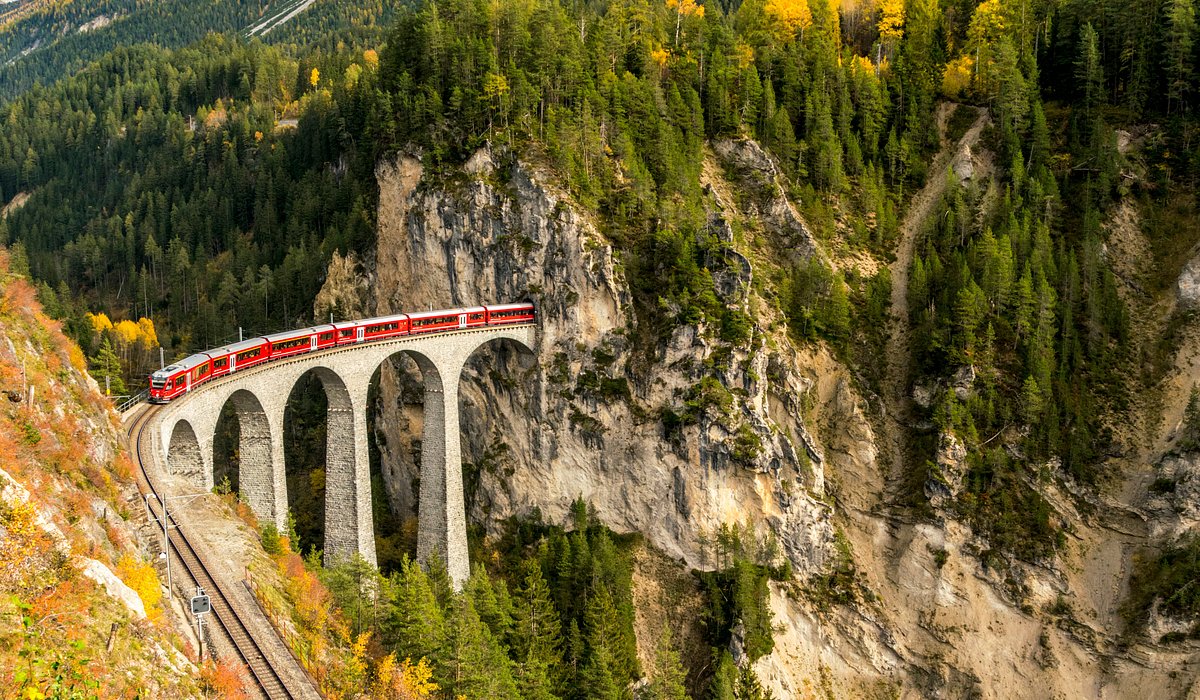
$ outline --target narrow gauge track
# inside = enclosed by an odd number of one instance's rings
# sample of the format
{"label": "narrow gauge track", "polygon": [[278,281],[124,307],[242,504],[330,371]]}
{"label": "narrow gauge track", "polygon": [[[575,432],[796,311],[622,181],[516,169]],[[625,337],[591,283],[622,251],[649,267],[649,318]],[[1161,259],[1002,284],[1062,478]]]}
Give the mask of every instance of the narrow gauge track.
{"label": "narrow gauge track", "polygon": [[[170,545],[175,551],[178,559],[198,586],[202,586],[210,597],[213,614],[250,672],[251,678],[268,698],[286,700],[301,697],[289,689],[260,646],[235,612],[228,598],[172,516],[168,524],[177,526],[168,530]],[[131,421],[127,434],[139,467],[139,485],[144,487],[146,493],[158,494],[145,464],[141,439],[147,423],[158,409],[150,405]]]}

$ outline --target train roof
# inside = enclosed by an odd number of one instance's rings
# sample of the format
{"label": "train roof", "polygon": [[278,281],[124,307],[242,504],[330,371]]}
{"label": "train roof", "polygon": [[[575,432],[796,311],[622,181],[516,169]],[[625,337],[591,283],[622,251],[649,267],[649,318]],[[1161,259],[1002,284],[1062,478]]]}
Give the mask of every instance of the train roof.
{"label": "train roof", "polygon": [[428,318],[457,315],[461,313],[471,313],[484,312],[485,308],[481,306],[470,307],[429,311],[413,313],[407,314],[410,318],[415,319]]}
{"label": "train roof", "polygon": [[397,314],[381,317],[375,317],[361,320],[356,322],[355,325],[372,325],[380,323],[387,323],[408,320],[408,314]]}
{"label": "train roof", "polygon": [[512,303],[497,305],[490,305],[487,307],[489,311],[500,311],[531,308],[535,305],[531,302],[521,302],[517,303]]}
{"label": "train roof", "polygon": [[261,346],[266,342],[264,338],[260,337],[244,340],[207,351],[205,353],[211,357],[216,357],[239,352]]}
{"label": "train roof", "polygon": [[298,338],[312,335],[321,332],[334,330],[336,326],[328,324],[318,326],[282,332],[264,336],[265,340],[272,342]]}
{"label": "train roof", "polygon": [[179,371],[192,369],[202,364],[207,363],[210,359],[208,355],[204,353],[196,353],[180,361],[173,363],[161,371],[166,374],[173,374]]}

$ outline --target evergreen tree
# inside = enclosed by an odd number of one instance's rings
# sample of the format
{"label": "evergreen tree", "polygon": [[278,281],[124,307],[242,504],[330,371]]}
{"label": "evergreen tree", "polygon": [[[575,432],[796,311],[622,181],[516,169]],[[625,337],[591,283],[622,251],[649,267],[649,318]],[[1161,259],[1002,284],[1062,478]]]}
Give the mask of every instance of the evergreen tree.
{"label": "evergreen tree", "polygon": [[1081,30],[1075,67],[1075,75],[1079,100],[1077,126],[1081,143],[1088,147],[1092,144],[1095,122],[1099,117],[1098,107],[1104,102],[1104,84],[1102,58],[1099,47],[1099,38],[1092,25],[1089,21]]}
{"label": "evergreen tree", "polygon": [[462,595],[456,597],[449,607],[438,662],[438,683],[451,697],[490,698],[501,700],[508,698],[516,699],[520,697],[511,670],[511,662],[477,614],[469,597]]}
{"label": "evergreen tree", "polygon": [[739,670],[735,695],[735,699],[740,700],[774,700],[773,693],[763,687],[751,665],[747,664]]}
{"label": "evergreen tree", "polygon": [[418,659],[423,657],[436,658],[444,635],[445,622],[441,606],[438,601],[428,576],[417,563],[406,558],[401,561],[400,569],[387,579],[385,587],[385,604],[381,613],[381,632],[384,646],[395,651],[399,657]]}
{"label": "evergreen tree", "polygon": [[1200,387],[1193,384],[1185,410],[1182,423],[1181,434],[1177,444],[1180,449],[1186,452],[1193,451],[1200,449]]}
{"label": "evergreen tree", "polygon": [[125,395],[126,389],[122,377],[122,369],[120,360],[112,347],[110,341],[106,335],[95,357],[89,358],[90,370],[91,374],[108,395]]}
{"label": "evergreen tree", "polygon": [[660,634],[655,648],[654,667],[647,697],[651,700],[690,700],[684,684],[686,676],[681,664],[679,653],[674,646],[670,628],[665,626]]}
{"label": "evergreen tree", "polygon": [[1196,30],[1195,10],[1192,0],[1169,0],[1167,4],[1167,24],[1164,37],[1163,66],[1166,76],[1168,114],[1185,108],[1186,100],[1192,89],[1193,76],[1192,71],[1193,49]]}
{"label": "evergreen tree", "polygon": [[562,641],[560,621],[552,600],[549,588],[535,559],[526,562],[522,568],[524,577],[515,594],[511,643],[513,656],[517,663],[518,675],[523,685],[529,682],[541,686],[540,676],[559,671],[562,663]]}

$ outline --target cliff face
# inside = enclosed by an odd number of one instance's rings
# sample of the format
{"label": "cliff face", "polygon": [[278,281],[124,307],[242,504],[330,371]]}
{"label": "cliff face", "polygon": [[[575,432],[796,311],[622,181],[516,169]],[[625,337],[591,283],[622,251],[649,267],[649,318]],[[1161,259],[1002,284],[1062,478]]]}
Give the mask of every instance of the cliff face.
{"label": "cliff face", "polygon": [[[917,522],[893,510],[888,494],[889,469],[875,433],[889,407],[861,390],[846,367],[820,346],[796,347],[787,337],[766,269],[813,256],[847,267],[811,231],[788,198],[770,158],[752,141],[714,143],[703,167],[709,233],[723,241],[727,264],[713,279],[720,302],[746,312],[754,322],[750,341],[733,348],[702,324],[678,326],[665,338],[637,336],[625,263],[602,236],[593,214],[577,207],[552,175],[528,163],[480,150],[454,177],[428,175],[414,157],[379,166],[378,248],[370,278],[374,313],[531,299],[539,305],[540,341],[532,354],[504,344],[481,351],[468,367],[461,386],[463,447],[470,517],[487,527],[537,508],[551,521],[563,522],[570,502],[580,495],[594,504],[603,522],[618,530],[643,532],[650,543],[689,567],[713,567],[704,543],[721,525],[739,522],[775,536],[795,572],[795,582],[773,587],[771,601],[778,626],[775,651],[756,664],[761,677],[779,696],[898,694],[907,697],[1122,697],[1136,687],[1178,698],[1195,691],[1194,650],[1120,649],[1118,612],[1134,551],[1145,544],[1142,534],[1119,533],[1146,516],[1110,498],[1091,499],[1097,510],[1081,515],[1065,485],[1047,487],[1044,494],[1075,534],[1059,560],[997,572],[978,558],[988,547],[951,513],[939,510],[933,522]],[[398,364],[382,373],[378,427],[387,490],[402,514],[414,513],[421,413],[416,369]],[[854,572],[857,602],[831,606],[810,586],[814,576],[848,564]],[[956,474],[963,450],[948,434],[939,453],[943,473]],[[1191,492],[1193,466],[1163,464],[1180,485],[1172,498]]]}
{"label": "cliff face", "polygon": [[[703,327],[682,326],[656,350],[649,369],[639,371],[631,342],[631,299],[620,262],[591,222],[536,169],[521,162],[499,166],[482,150],[465,166],[466,179],[447,187],[421,182],[421,165],[408,157],[381,169],[380,239],[375,273],[376,311],[380,313],[444,306],[532,299],[538,303],[541,338],[533,358],[519,348],[502,346],[481,351],[462,380],[464,457],[480,474],[472,515],[485,524],[538,507],[551,520],[561,520],[575,497],[591,500],[606,523],[619,530],[643,532],[658,547],[693,566],[707,566],[700,542],[722,523],[770,524],[795,567],[806,573],[822,569],[833,535],[829,506],[822,501],[824,473],[821,447],[810,438],[800,404],[814,384],[787,343],[769,349],[761,333],[749,349],[737,349],[708,388],[724,396],[668,437],[658,418],[662,407],[682,405],[706,377],[705,364],[719,348]],[[411,507],[411,479],[416,476],[413,436],[419,435],[419,393],[400,389],[407,384],[397,374],[385,373],[380,424],[391,490],[405,507]],[[749,264],[742,261],[743,275],[717,281],[731,304],[749,305]]]}

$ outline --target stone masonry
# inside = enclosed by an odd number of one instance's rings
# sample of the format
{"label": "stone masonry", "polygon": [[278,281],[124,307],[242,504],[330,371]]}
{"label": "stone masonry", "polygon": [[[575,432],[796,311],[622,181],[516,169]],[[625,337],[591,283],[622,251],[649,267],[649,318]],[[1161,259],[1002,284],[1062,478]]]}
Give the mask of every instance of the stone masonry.
{"label": "stone masonry", "polygon": [[153,431],[158,453],[171,473],[189,476],[203,489],[213,488],[213,440],[219,415],[227,402],[233,405],[240,424],[241,492],[258,517],[284,527],[288,516],[283,443],[284,412],[289,395],[299,379],[311,371],[321,381],[328,399],[327,429],[325,554],[327,561],[357,553],[375,563],[366,417],[369,382],[384,361],[401,352],[413,357],[423,374],[425,411],[420,480],[418,560],[425,564],[434,556],[444,561],[456,587],[460,587],[469,574],[460,449],[458,391],[460,373],[470,355],[492,340],[509,339],[530,350],[535,346],[536,327],[528,326],[471,329],[428,336],[407,337],[323,351],[262,365],[215,380],[158,410]]}

